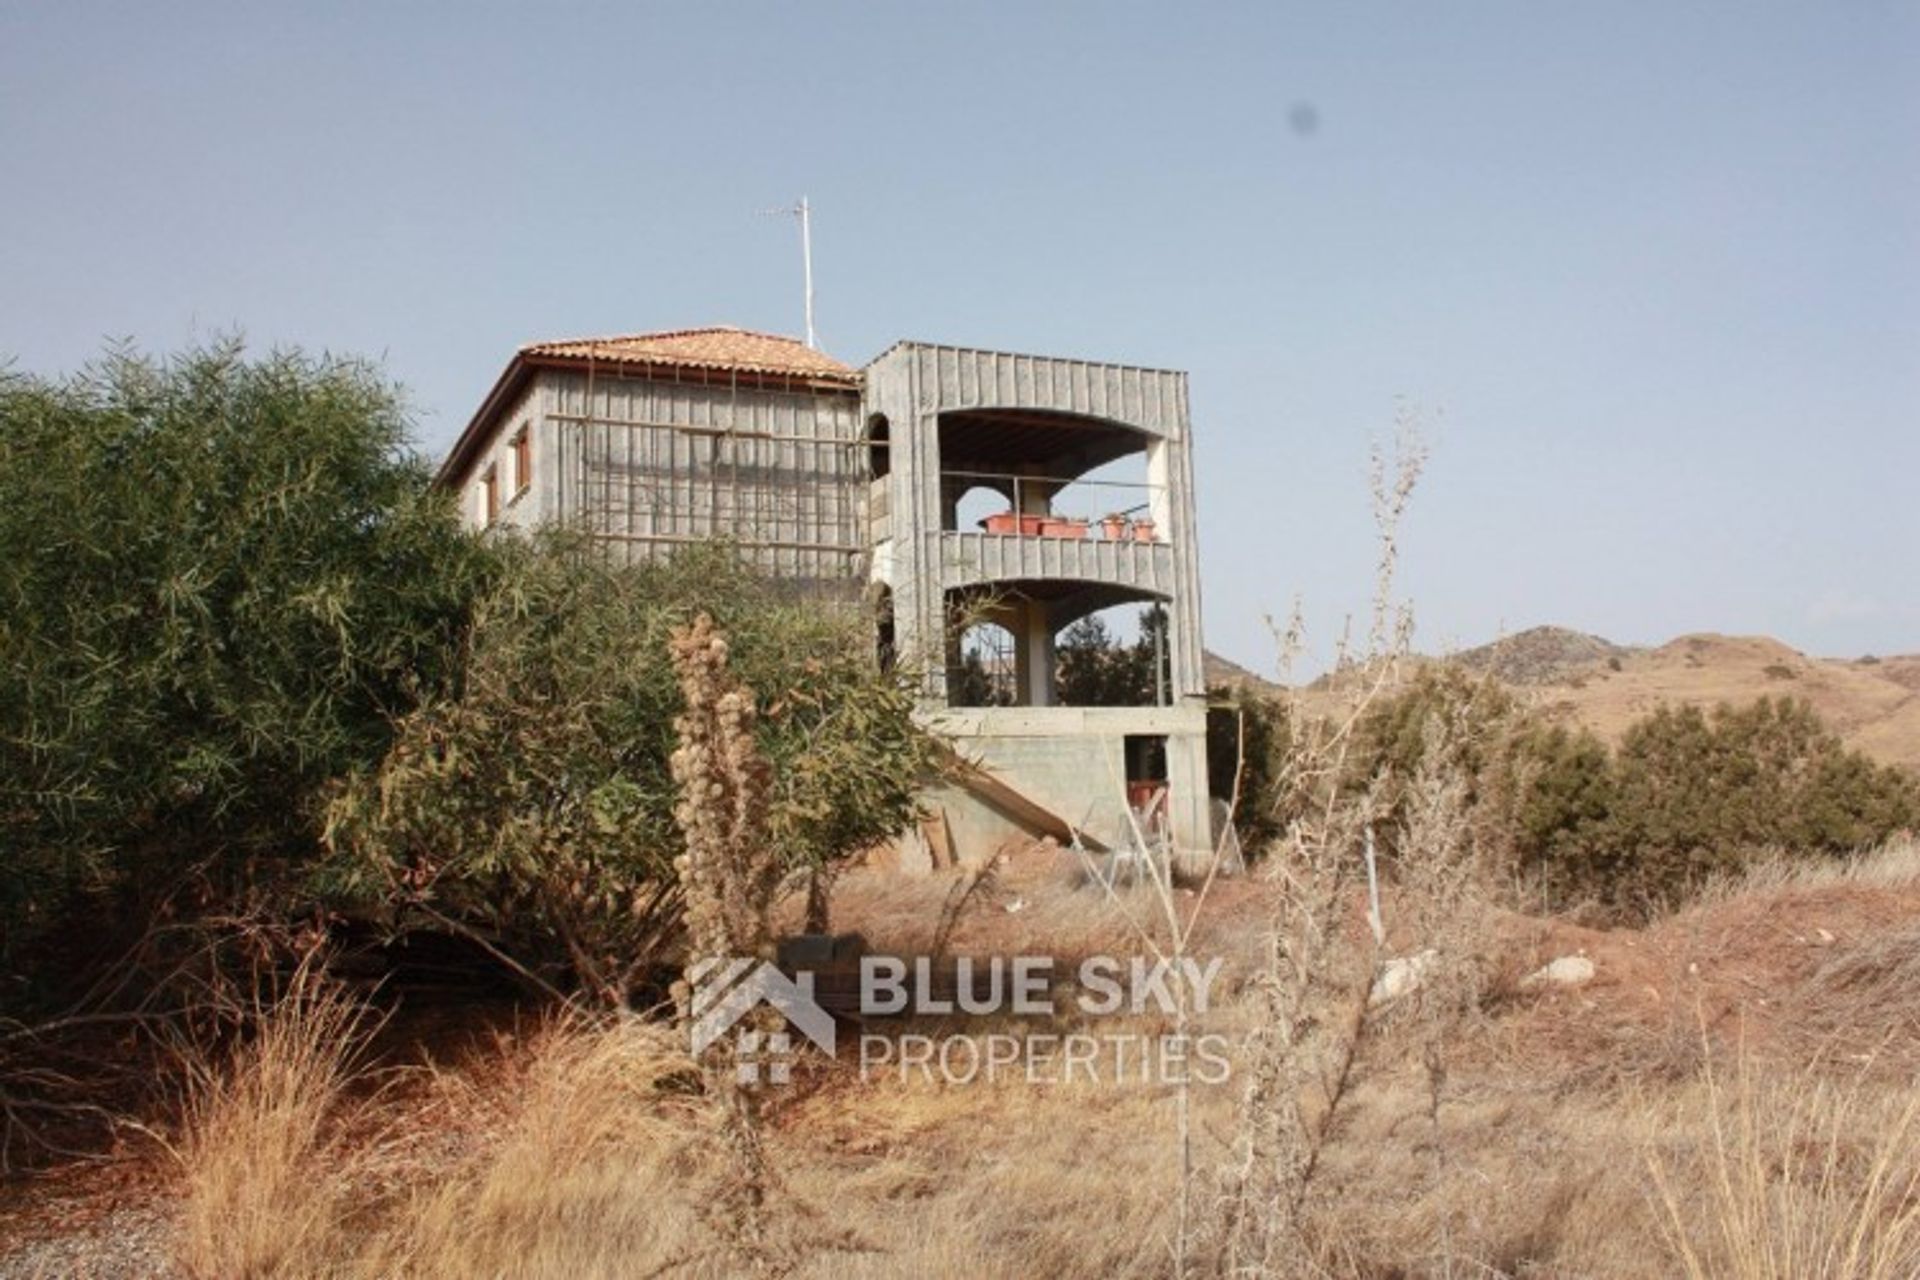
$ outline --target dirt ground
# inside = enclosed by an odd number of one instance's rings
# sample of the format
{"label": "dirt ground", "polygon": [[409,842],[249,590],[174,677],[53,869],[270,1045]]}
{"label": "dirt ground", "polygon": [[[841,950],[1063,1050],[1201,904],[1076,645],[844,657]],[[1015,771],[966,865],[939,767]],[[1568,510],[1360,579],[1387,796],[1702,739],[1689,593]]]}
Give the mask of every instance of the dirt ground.
{"label": "dirt ground", "polygon": [[[1709,1058],[1831,1063],[1877,1077],[1910,1080],[1920,1060],[1920,856],[1912,845],[1855,875],[1765,874],[1642,930],[1608,930],[1508,913],[1493,917],[1485,943],[1486,986],[1477,1028],[1459,1042],[1449,1088],[1458,1162],[1480,1179],[1523,1186],[1544,1151],[1564,1179],[1594,1179],[1604,1167],[1634,1166],[1658,1135],[1646,1109],[1686,1093]],[[939,1273],[988,1270],[1011,1254],[1044,1261],[1064,1245],[1047,1216],[1108,1213],[1149,1235],[1164,1228],[1164,1196],[1136,1196],[1164,1179],[1168,1096],[1154,1087],[1036,1092],[1017,1085],[963,1088],[861,1079],[844,1040],[839,1061],[814,1061],[771,1113],[776,1156],[824,1215],[847,1203],[915,1205],[916,1219],[862,1211],[863,1248],[841,1257],[833,1273],[885,1275],[906,1256]],[[835,892],[835,928],[860,931],[871,951],[895,953],[1088,955],[1137,947],[1123,913],[1156,911],[1150,891],[1123,891],[1116,901],[1083,880],[1072,854],[1037,844],[1007,852],[987,874],[908,878],[877,872],[850,872]],[[361,1167],[372,1200],[430,1182],[508,1130],[528,1087],[523,1049],[537,1038],[538,1018],[506,1004],[467,1009],[440,1004],[398,1009],[379,1036],[378,1116],[361,1145],[379,1153]],[[0,1186],[0,1277],[169,1275],[179,1179],[173,1122],[156,1114],[124,1128],[114,1149]],[[1378,1184],[1386,1150],[1424,1121],[1423,1088],[1412,1066],[1384,1062],[1355,1102],[1351,1145],[1336,1156],[1329,1177],[1358,1200],[1400,1193]],[[1225,958],[1229,994],[1260,964],[1275,888],[1253,876],[1217,882],[1202,907],[1192,951]],[[1400,1175],[1449,1222],[1479,1223],[1481,1256],[1535,1257],[1551,1206],[1498,1222],[1411,1163]],[[1567,1216],[1557,1249],[1585,1229],[1603,1234],[1608,1214],[1632,1213],[1651,1232],[1645,1201],[1615,1198]],[[1232,1125],[1232,1089],[1201,1095],[1198,1113],[1217,1157]],[[1548,961],[1577,956],[1592,961],[1593,977],[1571,986],[1526,981]],[[952,1253],[928,1252],[927,1222],[970,1241]],[[1027,1196],[1040,1220],[1006,1213],[1010,1194]],[[1062,1253],[1060,1274],[1085,1263]]]}

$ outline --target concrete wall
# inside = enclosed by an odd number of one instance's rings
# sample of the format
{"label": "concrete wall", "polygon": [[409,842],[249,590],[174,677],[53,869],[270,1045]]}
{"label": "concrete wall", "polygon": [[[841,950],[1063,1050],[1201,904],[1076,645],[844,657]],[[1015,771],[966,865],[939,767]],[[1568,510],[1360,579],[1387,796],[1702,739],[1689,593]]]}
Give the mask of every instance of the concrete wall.
{"label": "concrete wall", "polygon": [[668,553],[678,546],[718,537],[731,538],[762,571],[782,579],[864,584],[868,573],[868,480],[860,403],[856,393],[632,376],[605,372],[545,371],[540,375],[552,395],[548,414],[559,438],[565,481],[560,517],[640,559]]}
{"label": "concrete wall", "polygon": [[[547,399],[543,385],[535,379],[511,405],[485,443],[467,477],[460,494],[461,517],[473,528],[485,527],[484,477],[491,467],[499,479],[500,504],[497,520],[499,526],[528,530],[553,518],[558,499],[560,464],[553,431],[545,412]],[[511,440],[525,426],[532,446],[533,481],[523,492],[515,470]]]}
{"label": "concrete wall", "polygon": [[[1127,843],[1124,742],[1130,734],[1166,737],[1171,829],[1178,850],[1204,850],[1210,844],[1205,707],[1177,706],[1156,708],[988,708],[948,709],[926,714],[927,724],[951,738],[961,754],[1034,802],[1109,846]],[[978,854],[959,843],[960,825],[974,820],[948,813],[962,855]]]}
{"label": "concrete wall", "polygon": [[[888,491],[896,626],[903,657],[926,676],[927,697],[944,702],[947,589],[1017,574],[1125,587],[1169,600],[1171,660],[1176,698],[1204,700],[1196,526],[1194,518],[1186,377],[1180,372],[901,342],[866,368],[865,412],[886,417],[892,443]],[[1165,539],[1164,549],[1125,554],[1111,544],[1091,543],[1068,550],[1035,539],[1001,538],[986,546],[981,535],[947,533],[942,528],[948,494],[943,486],[939,423],[942,413],[1013,410],[1081,416],[1136,432],[1145,441],[1150,482],[1160,486],[1153,513]],[[1007,557],[1036,563],[1007,564]],[[1040,564],[1047,555],[1063,563]],[[996,554],[1003,563],[982,563]]]}

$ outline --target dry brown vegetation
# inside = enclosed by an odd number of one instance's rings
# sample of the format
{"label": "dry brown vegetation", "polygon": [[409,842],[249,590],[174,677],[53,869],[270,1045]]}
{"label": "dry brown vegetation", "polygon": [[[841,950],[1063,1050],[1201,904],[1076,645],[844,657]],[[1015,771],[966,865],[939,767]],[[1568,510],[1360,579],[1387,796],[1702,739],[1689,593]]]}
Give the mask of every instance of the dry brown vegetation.
{"label": "dry brown vegetation", "polygon": [[[1787,695],[1807,701],[1845,745],[1881,763],[1920,769],[1920,655],[1831,659],[1806,655],[1774,639],[1702,633],[1682,636],[1651,649],[1631,649],[1580,633],[1543,626],[1454,655],[1451,661],[1494,677],[1523,694],[1527,701],[1568,726],[1590,729],[1608,742],[1617,742],[1627,729],[1662,705],[1700,707],[1743,706],[1763,697]],[[1348,675],[1325,678],[1298,691],[1305,708],[1321,715],[1345,700]],[[1210,683],[1272,689],[1271,682],[1210,654]],[[1401,663],[1401,676],[1409,676],[1433,660],[1414,657]]]}
{"label": "dry brown vegetation", "polygon": [[[1920,1038],[1912,978],[1920,960],[1920,852],[1908,843],[1847,873],[1774,867],[1649,930],[1604,933],[1510,916],[1489,925],[1487,1000],[1450,1030],[1459,1051],[1436,1092],[1414,1018],[1384,1015],[1364,1044],[1300,1223],[1301,1253],[1273,1270],[1324,1275],[1909,1276],[1920,1263],[1920,1150],[1911,1080]],[[561,1020],[434,1067],[352,1073],[348,1007],[328,998],[287,1004],[223,1070],[204,1077],[182,1150],[177,1263],[186,1275],[729,1275],[738,1264],[707,1209],[729,1172],[712,1111],[677,1040],[642,1020]],[[865,1080],[846,1051],[838,1062],[817,1058],[766,1111],[774,1239],[803,1242],[782,1264],[800,1276],[1039,1274],[1076,1277],[1172,1274],[1172,1091],[1138,1084],[933,1083],[916,1075]],[[1061,857],[1038,850],[1007,858],[952,931],[958,947],[1001,947],[1052,934],[1118,946],[1100,897],[1072,885]],[[838,903],[842,923],[865,927],[875,941],[911,942],[951,883],[856,875]],[[1195,1092],[1200,1169],[1210,1174],[1232,1155],[1238,1082]],[[1584,948],[1600,970],[1590,985],[1538,991],[1511,979],[1543,956]],[[1235,883],[1199,948],[1253,932],[1269,886]],[[1216,1012],[1217,1026],[1239,1034],[1262,1007],[1249,987]],[[1820,1010],[1878,1037],[1874,1046],[1806,1021]]]}
{"label": "dry brown vegetation", "polygon": [[[1228,976],[1210,1009],[1190,1003],[1096,1019],[1077,1014],[856,1022],[835,1056],[803,1055],[793,1084],[749,1092],[722,1049],[695,1062],[679,1029],[612,1001],[494,1025],[467,1008],[451,1041],[397,1017],[374,1037],[365,1005],[306,972],[219,1054],[196,1066],[176,1134],[160,1134],[168,1230],[160,1253],[117,1263],[121,1275],[168,1269],[187,1277],[594,1276],[1577,1276],[1888,1277],[1920,1275],[1920,997],[1920,848],[1909,838],[1852,861],[1768,861],[1693,894],[1682,910],[1622,929],[1518,913],[1500,861],[1505,819],[1472,799],[1467,758],[1487,731],[1470,704],[1442,701],[1397,727],[1391,768],[1352,768],[1367,719],[1409,664],[1410,615],[1390,604],[1397,520],[1420,468],[1418,448],[1373,473],[1382,567],[1365,653],[1343,667],[1333,714],[1284,720],[1290,751],[1259,794],[1286,821],[1248,875],[1220,880],[1203,854],[1140,847],[1127,880],[1057,846],[1010,849],[987,865],[918,879],[850,871],[835,888],[831,923],[896,956],[1221,957]],[[779,930],[818,924],[825,884],[776,875],[750,697],[727,673],[726,643],[702,624],[675,644],[688,701],[673,767],[685,854],[675,867],[690,904],[687,960],[768,953]],[[862,1033],[1220,1034],[1234,1068],[1223,1084],[1166,1084],[1108,1063],[1095,1081],[1023,1071],[954,1083],[925,1070],[862,1070],[857,1044]],[[60,1253],[0,1254],[0,1275],[60,1273]],[[1592,966],[1567,982],[1540,980],[1552,960]]]}

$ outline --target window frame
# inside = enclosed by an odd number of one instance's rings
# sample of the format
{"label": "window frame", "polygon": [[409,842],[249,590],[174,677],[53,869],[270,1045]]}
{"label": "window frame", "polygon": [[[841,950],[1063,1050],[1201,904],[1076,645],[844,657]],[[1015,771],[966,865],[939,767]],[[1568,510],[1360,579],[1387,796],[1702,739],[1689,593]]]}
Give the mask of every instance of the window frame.
{"label": "window frame", "polygon": [[530,432],[531,421],[523,421],[518,430],[510,438],[509,443],[514,465],[514,486],[510,501],[517,500],[530,489],[533,475],[532,444]]}

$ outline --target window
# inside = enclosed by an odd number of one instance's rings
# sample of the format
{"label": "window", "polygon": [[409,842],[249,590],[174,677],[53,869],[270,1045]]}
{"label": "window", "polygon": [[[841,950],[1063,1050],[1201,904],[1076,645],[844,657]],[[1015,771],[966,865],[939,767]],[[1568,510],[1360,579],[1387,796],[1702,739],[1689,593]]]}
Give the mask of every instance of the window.
{"label": "window", "polygon": [[482,475],[483,513],[483,527],[491,526],[496,520],[499,510],[499,490],[497,468],[491,464]]}
{"label": "window", "polygon": [[530,424],[523,423],[511,442],[514,472],[514,497],[517,498],[530,487],[533,473],[530,434]]}

